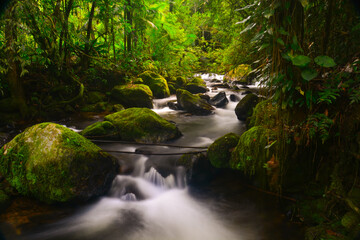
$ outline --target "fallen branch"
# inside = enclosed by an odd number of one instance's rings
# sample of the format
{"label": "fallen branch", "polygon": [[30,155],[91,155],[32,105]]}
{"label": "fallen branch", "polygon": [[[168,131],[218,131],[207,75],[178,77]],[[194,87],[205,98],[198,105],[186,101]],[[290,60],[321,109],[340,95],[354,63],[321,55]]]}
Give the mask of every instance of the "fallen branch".
{"label": "fallen branch", "polygon": [[176,155],[191,154],[195,154],[202,153],[206,152],[206,150],[200,151],[187,152],[175,153],[159,153],[141,152],[132,152],[126,151],[108,150],[102,150],[103,152],[114,153],[128,154],[143,155],[156,155],[165,156]]}
{"label": "fallen branch", "polygon": [[175,145],[170,144],[152,143],[142,143],[134,142],[120,141],[106,140],[102,140],[88,139],[95,143],[114,143],[125,144],[140,145],[157,146],[165,146],[169,147],[184,148],[201,149],[206,149],[209,147],[205,146],[205,147],[187,146]]}

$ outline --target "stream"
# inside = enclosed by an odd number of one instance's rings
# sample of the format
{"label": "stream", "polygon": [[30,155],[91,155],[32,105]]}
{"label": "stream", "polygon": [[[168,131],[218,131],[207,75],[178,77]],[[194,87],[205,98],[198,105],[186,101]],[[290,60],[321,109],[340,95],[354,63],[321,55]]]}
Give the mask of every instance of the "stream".
{"label": "stream", "polygon": [[[216,178],[210,178],[206,184],[194,185],[189,185],[184,168],[175,165],[181,155],[158,156],[112,153],[121,163],[123,171],[128,174],[116,176],[108,194],[95,202],[79,208],[69,216],[51,224],[38,227],[14,239],[34,240],[47,239],[132,240],[266,240],[303,239],[301,228],[288,222],[280,210],[281,202],[277,198],[249,188],[242,184],[242,180],[233,172],[219,173]],[[171,110],[167,106],[167,101],[176,100],[175,96],[165,99],[155,100],[153,110],[166,119],[175,122],[184,136],[167,144],[196,147],[207,147],[216,139],[230,132],[240,134],[246,130],[245,123],[238,121],[234,111],[237,102],[231,102],[224,108],[217,108],[211,116],[193,116],[180,111]],[[145,151],[155,153],[183,153],[204,149],[182,148],[163,146],[156,146],[123,144],[110,142],[96,143],[105,150],[112,151]],[[91,123],[101,120],[101,117],[96,117],[89,121],[70,121],[63,124],[77,131],[81,130]],[[206,93],[212,97],[221,91],[225,91],[229,99],[229,94],[236,94],[240,99],[244,96],[239,92],[220,88]],[[212,78],[222,80],[222,76],[216,75],[201,75],[210,88]]]}

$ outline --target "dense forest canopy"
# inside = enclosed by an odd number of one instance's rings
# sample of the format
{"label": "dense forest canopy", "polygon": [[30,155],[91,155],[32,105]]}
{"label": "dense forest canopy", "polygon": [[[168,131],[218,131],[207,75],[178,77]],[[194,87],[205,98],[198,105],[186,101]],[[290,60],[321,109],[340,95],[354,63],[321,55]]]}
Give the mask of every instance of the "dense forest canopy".
{"label": "dense forest canopy", "polygon": [[[192,95],[184,90],[186,84],[199,85],[206,89],[205,83],[200,79],[193,78],[195,73],[217,73],[225,75],[224,80],[237,94],[236,84],[260,83],[261,88],[252,96],[260,102],[254,109],[251,117],[245,119],[249,130],[240,137],[234,137],[235,145],[231,147],[233,164],[226,158],[226,167],[242,171],[246,175],[262,175],[267,189],[281,195],[285,192],[310,201],[297,207],[299,218],[310,226],[307,239],[328,239],[323,237],[338,232],[352,240],[359,233],[360,213],[359,209],[360,193],[359,168],[360,142],[360,3],[356,0],[179,0],[13,0],[2,6],[0,21],[0,127],[27,120],[31,123],[57,119],[80,111],[121,112],[122,106],[115,106],[118,102],[112,102],[116,91],[120,91],[118,98],[127,103],[132,94],[126,95],[123,90],[141,90],[148,108],[153,108],[153,98],[165,98],[172,94],[185,92],[188,98],[208,104],[207,115],[215,109],[197,95]],[[162,87],[163,92],[156,93],[151,85],[155,82]],[[112,104],[111,111],[106,108],[105,104]],[[95,101],[89,100],[91,94],[95,95]],[[154,82],[145,84],[147,78]],[[93,103],[91,110],[86,106]]]}

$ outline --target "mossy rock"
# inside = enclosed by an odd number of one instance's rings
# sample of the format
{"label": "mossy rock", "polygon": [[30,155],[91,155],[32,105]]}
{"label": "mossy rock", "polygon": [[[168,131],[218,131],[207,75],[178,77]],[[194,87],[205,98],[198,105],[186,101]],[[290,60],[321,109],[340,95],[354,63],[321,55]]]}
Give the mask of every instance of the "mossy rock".
{"label": "mossy rock", "polygon": [[193,94],[204,93],[206,93],[208,90],[206,86],[200,86],[194,83],[190,83],[186,85],[185,90],[186,90]]}
{"label": "mossy rock", "polygon": [[[87,127],[87,128],[82,131],[82,135],[90,137],[107,135],[111,135],[114,138],[125,141],[132,141],[144,143],[151,143],[162,142],[180,137],[181,133],[176,125],[164,119],[150,109],[144,108],[131,108],[109,115],[107,115],[102,123],[96,123]],[[108,126],[110,128],[104,128],[105,121]],[[113,130],[110,124],[111,124],[115,127]]]}
{"label": "mossy rock", "polygon": [[189,84],[194,84],[200,86],[206,87],[206,83],[205,82],[202,78],[198,77],[196,77],[192,78],[189,82]]}
{"label": "mossy rock", "polygon": [[136,107],[140,107],[153,108],[153,104],[152,102],[153,98],[153,94],[149,87],[147,85],[141,84],[127,84],[129,85],[124,85],[116,86],[112,89],[111,94],[112,99],[116,101],[121,104],[127,108]]}
{"label": "mossy rock", "polygon": [[249,126],[251,127],[261,125],[265,125],[270,128],[275,127],[276,125],[276,111],[277,111],[275,106],[273,106],[272,102],[269,98],[268,100],[265,100],[258,103],[253,110],[252,116],[250,117],[249,118]]}
{"label": "mossy rock", "polygon": [[84,136],[100,136],[107,137],[112,136],[112,135],[116,129],[114,125],[110,122],[108,121],[104,121],[102,122],[98,122],[91,125],[82,131],[81,134]]}
{"label": "mossy rock", "polygon": [[240,100],[235,109],[235,113],[236,113],[238,119],[242,121],[246,121],[246,119],[252,115],[253,111],[253,110],[259,101],[259,97],[257,95],[253,94],[249,94]]}
{"label": "mossy rock", "polygon": [[86,99],[87,103],[94,104],[100,102],[104,102],[106,99],[106,95],[103,93],[95,91],[92,91],[87,93],[87,97]]}
{"label": "mossy rock", "polygon": [[106,102],[99,102],[95,104],[86,105],[83,107],[81,109],[82,112],[102,112],[106,111],[108,107],[108,103]]}
{"label": "mossy rock", "polygon": [[150,71],[147,71],[137,76],[142,79],[145,85],[149,86],[152,91],[155,98],[165,98],[170,96],[170,91],[166,80],[160,75]]}
{"label": "mossy rock", "polygon": [[213,144],[211,144],[209,148],[207,153],[210,161],[213,166],[219,168],[225,168],[229,167],[229,162],[231,157],[231,153],[238,143],[240,138],[239,136],[233,133],[229,133],[222,137],[217,139]]}
{"label": "mossy rock", "polygon": [[211,114],[214,109],[208,102],[197,95],[194,95],[187,91],[186,90],[178,89],[176,93],[178,105],[183,109],[186,111],[195,115],[207,115]]}
{"label": "mossy rock", "polygon": [[183,87],[187,84],[187,80],[186,78],[182,76],[178,76],[176,79],[176,84],[178,88]]}
{"label": "mossy rock", "polygon": [[266,186],[266,169],[264,168],[265,164],[269,161],[272,155],[274,150],[274,146],[266,147],[274,140],[272,131],[266,128],[260,126],[256,126],[248,130],[241,135],[238,143],[231,155],[230,164],[231,168],[239,170],[243,173],[248,176],[255,176],[255,180],[262,186]]}
{"label": "mossy rock", "polygon": [[21,194],[25,196],[30,196],[47,203],[85,201],[93,197],[102,195],[110,188],[113,178],[116,176],[118,167],[116,160],[93,143],[77,133],[60,125],[52,123],[41,123],[33,126],[27,129],[1,148],[0,151],[1,160],[0,165],[0,172],[12,186]]}

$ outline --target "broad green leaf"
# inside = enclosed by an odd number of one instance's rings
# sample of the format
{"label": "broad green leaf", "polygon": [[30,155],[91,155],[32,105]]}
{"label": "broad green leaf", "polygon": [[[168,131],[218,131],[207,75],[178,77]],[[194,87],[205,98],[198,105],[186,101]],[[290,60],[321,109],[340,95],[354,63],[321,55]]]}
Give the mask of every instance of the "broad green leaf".
{"label": "broad green leaf", "polygon": [[318,73],[316,70],[309,68],[305,68],[307,69],[304,69],[301,73],[302,78],[307,81],[310,81],[316,77],[317,77]]}
{"label": "broad green leaf", "polygon": [[330,57],[326,56],[319,56],[315,58],[315,63],[319,65],[320,66],[324,67],[329,68],[336,66],[336,64],[334,60]]}
{"label": "broad green leaf", "polygon": [[286,31],[284,31],[286,30],[282,27],[278,30],[280,34],[288,36],[290,34]]}
{"label": "broad green leaf", "polygon": [[295,57],[292,60],[293,65],[301,67],[305,67],[306,66],[311,62],[311,58],[308,57],[303,55],[299,55]]}
{"label": "broad green leaf", "polygon": [[274,15],[274,10],[272,9],[268,9],[263,12],[264,17],[268,19],[272,16]]}

